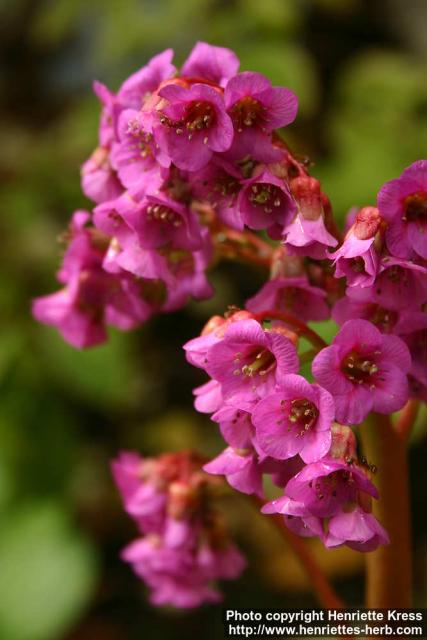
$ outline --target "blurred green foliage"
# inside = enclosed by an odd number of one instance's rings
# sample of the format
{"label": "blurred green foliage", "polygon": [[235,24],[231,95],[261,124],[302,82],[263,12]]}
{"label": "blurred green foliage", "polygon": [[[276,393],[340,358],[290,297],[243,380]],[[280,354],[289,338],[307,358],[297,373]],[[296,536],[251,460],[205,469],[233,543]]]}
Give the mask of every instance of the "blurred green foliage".
{"label": "blurred green foliage", "polygon": [[[118,551],[136,532],[123,514],[109,475],[109,460],[121,448],[135,448],[146,454],[192,446],[212,455],[220,449],[215,426],[191,410],[191,389],[204,378],[185,364],[179,345],[197,333],[207,316],[252,295],[263,275],[231,264],[213,274],[218,297],[200,305],[192,304],[180,314],[156,319],[134,335],[112,334],[110,344],[81,354],[62,342],[53,330],[35,325],[30,315],[30,298],[52,290],[62,248],[56,241],[74,208],[88,206],[80,192],[78,168],[97,142],[98,103],[91,93],[91,80],[96,77],[115,89],[128,74],[144,64],[152,54],[172,45],[179,64],[197,39],[235,48],[245,69],[261,70],[275,83],[290,86],[300,97],[298,121],[284,133],[297,154],[309,155],[341,222],[350,206],[374,203],[378,187],[414,160],[427,155],[427,52],[419,32],[426,19],[426,3],[373,0],[185,0],[18,0],[0,5],[2,65],[1,73],[0,170],[2,189],[0,296],[0,640],[107,640],[142,638],[223,637],[219,613],[213,608],[189,616],[161,617],[147,606],[137,581],[118,558]],[[417,562],[417,604],[427,606],[426,538],[422,520],[425,480],[420,481],[427,447],[419,424],[413,457],[414,521]],[[281,606],[286,600],[257,572],[255,560],[247,578],[228,588],[228,601],[240,606]],[[313,604],[308,594],[299,590],[292,576],[282,583],[288,605]],[[351,574],[343,586],[352,604],[361,600],[361,582]],[[333,329],[331,322],[320,329],[327,338]]]}

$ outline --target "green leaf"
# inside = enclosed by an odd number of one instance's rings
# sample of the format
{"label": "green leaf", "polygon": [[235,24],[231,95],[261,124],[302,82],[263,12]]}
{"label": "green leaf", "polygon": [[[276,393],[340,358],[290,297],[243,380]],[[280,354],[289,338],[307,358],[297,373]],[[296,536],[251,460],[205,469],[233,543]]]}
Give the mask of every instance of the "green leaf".
{"label": "green leaf", "polygon": [[88,542],[71,527],[66,514],[60,506],[53,503],[31,504],[13,513],[2,524],[0,535],[0,637],[10,640],[48,640],[60,637],[81,614],[94,589],[96,574],[96,564],[93,552]]}

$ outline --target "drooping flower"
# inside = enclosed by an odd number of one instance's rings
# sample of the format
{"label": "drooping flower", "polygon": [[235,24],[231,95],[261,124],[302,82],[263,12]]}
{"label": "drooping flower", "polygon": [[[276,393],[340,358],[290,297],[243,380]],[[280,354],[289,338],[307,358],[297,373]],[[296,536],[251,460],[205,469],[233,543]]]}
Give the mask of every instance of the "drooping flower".
{"label": "drooping flower", "polygon": [[263,452],[273,458],[284,460],[299,454],[305,462],[315,462],[327,454],[331,445],[331,427],[335,413],[334,402],[330,393],[321,387],[308,383],[302,376],[290,374],[284,377],[280,387],[259,402],[253,411],[252,420],[255,427],[257,443]]}
{"label": "drooping flower", "polygon": [[380,257],[374,243],[378,231],[381,225],[381,218],[378,211],[375,207],[364,207],[358,211],[354,224],[347,233],[346,237],[341,247],[329,256],[335,263],[335,278],[346,277],[348,286],[355,286],[366,287],[374,284],[380,265]]}
{"label": "drooping flower", "polygon": [[204,470],[210,474],[219,475],[224,475],[231,486],[238,491],[247,494],[254,494],[259,497],[263,497],[262,477],[263,471],[262,464],[256,452],[252,447],[244,449],[235,449],[229,446],[219,455],[208,463],[203,466]]}
{"label": "drooping flower", "polygon": [[190,87],[186,87],[175,84],[170,84],[160,89],[159,96],[165,100],[157,106],[157,116],[158,120],[153,129],[155,139],[161,150],[168,155],[176,166],[182,170],[195,171],[205,166],[210,160],[214,152],[223,152],[230,148],[233,136],[233,128],[231,120],[226,113],[222,96],[216,89],[205,84],[197,83]]}
{"label": "drooping flower", "polygon": [[387,222],[386,240],[389,251],[393,256],[404,259],[408,259],[418,256],[427,260],[427,160],[419,160],[404,170],[400,177],[384,184],[378,195],[378,207],[381,214]]}
{"label": "drooping flower", "polygon": [[325,458],[307,465],[293,478],[286,484],[284,496],[266,504],[262,509],[263,513],[279,513],[284,515],[287,526],[300,535],[320,537],[327,547],[343,545],[362,551],[374,550],[379,544],[388,544],[388,535],[370,512],[370,498],[378,498],[378,492],[361,468],[342,460],[331,458]]}
{"label": "drooping flower", "polygon": [[299,255],[308,256],[314,259],[322,259],[327,257],[327,248],[336,246],[337,240],[328,230],[325,223],[324,197],[321,192],[319,180],[306,176],[301,176],[290,181],[291,192],[297,204],[298,213],[292,222],[285,228],[283,237],[285,245],[290,255]]}
{"label": "drooping flower", "polygon": [[387,414],[393,413],[403,407],[408,398],[407,374],[411,366],[411,359],[408,348],[401,339],[393,335],[384,335],[371,323],[365,320],[349,320],[341,328],[333,340],[332,345],[323,349],[313,360],[312,369],[316,381],[331,393],[335,402],[337,421],[346,424],[360,424],[371,411]]}
{"label": "drooping flower", "polygon": [[214,501],[219,480],[201,472],[202,460],[197,455],[187,452],[164,454],[156,458],[143,459],[131,452],[123,452],[112,465],[114,477],[124,501],[126,511],[135,519],[143,536],[134,541],[123,550],[122,558],[131,564],[135,572],[149,586],[151,602],[156,605],[170,605],[181,608],[195,607],[207,602],[216,602],[222,599],[215,581],[222,579],[237,579],[247,564],[245,559],[229,538],[222,517],[215,508]]}

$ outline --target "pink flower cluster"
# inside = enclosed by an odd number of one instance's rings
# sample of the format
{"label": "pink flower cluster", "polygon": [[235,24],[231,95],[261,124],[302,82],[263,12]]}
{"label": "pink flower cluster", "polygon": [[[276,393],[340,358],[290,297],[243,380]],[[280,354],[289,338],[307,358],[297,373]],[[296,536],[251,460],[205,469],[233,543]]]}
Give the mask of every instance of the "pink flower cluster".
{"label": "pink flower cluster", "polygon": [[[94,89],[102,104],[98,147],[82,168],[82,189],[95,204],[93,211],[74,213],[59,281],[65,286],[60,292],[35,300],[34,315],[42,322],[56,326],[67,341],[80,349],[106,340],[106,324],[130,330],[156,313],[174,311],[191,298],[204,299],[213,294],[205,272],[220,257],[233,258],[270,268],[270,279],[246,302],[244,311],[233,307],[223,316],[213,316],[201,334],[184,345],[188,362],[206,372],[209,381],[195,389],[195,408],[217,422],[227,448],[203,468],[210,474],[224,476],[236,490],[264,498],[263,477],[268,474],[284,495],[264,505],[264,513],[281,513],[290,529],[303,536],[318,536],[328,548],[343,545],[366,552],[388,542],[387,534],[372,514],[372,500],[379,497],[370,477],[374,466],[359,461],[354,429],[373,412],[389,415],[402,409],[410,398],[427,398],[427,160],[417,161],[380,189],[376,205],[350,209],[344,240],[333,219],[331,206],[319,183],[291,153],[277,131],[295,119],[298,101],[290,89],[274,87],[262,74],[239,70],[239,61],[231,50],[198,42],[178,73],[172,62],[172,50],[161,53],[123,83],[116,95],[97,82]],[[114,473],[128,511],[137,521],[143,537],[125,550],[124,557],[151,588],[153,603],[192,606],[219,598],[210,581],[238,576],[244,565],[240,554],[219,532],[216,519],[205,506],[211,485],[188,454],[167,454],[156,460],[141,460],[134,454],[124,454],[114,464]],[[332,318],[340,328],[328,345],[311,324]]]}
{"label": "pink flower cluster", "polygon": [[[411,396],[427,401],[427,316],[425,312],[427,301],[427,160],[420,160],[405,169],[400,177],[383,185],[378,194],[377,207],[365,207],[356,212],[354,219],[341,247],[331,256],[334,260],[336,278],[345,276],[347,285],[344,296],[337,301],[332,310],[332,316],[338,324],[343,325],[350,319],[358,318],[370,321],[377,327],[376,336],[371,328],[365,344],[371,343],[369,360],[375,380],[380,376],[374,369],[379,367],[377,356],[382,358],[385,352],[393,350],[395,361],[393,367],[382,368],[381,385],[388,388],[388,395],[372,405],[363,390],[365,383],[361,385],[360,391],[354,394],[355,403],[367,403],[367,409],[387,413],[397,410],[407,395],[404,382],[399,380],[398,369],[408,377]],[[333,351],[318,356],[315,367],[322,380],[333,357]],[[339,417],[356,422],[360,422],[355,405],[354,411]],[[348,392],[336,377],[326,382],[340,388],[339,395]],[[403,348],[396,335],[405,342],[409,349]]]}
{"label": "pink flower cluster", "polygon": [[[253,72],[239,72],[239,61],[231,50],[198,42],[178,73],[172,62],[173,50],[166,50],[126,80],[116,94],[97,81],[93,87],[102,105],[98,147],[82,167],[82,187],[84,194],[96,204],[85,220],[87,227],[75,222],[82,214],[75,214],[68,235],[69,247],[64,258],[70,268],[59,271],[58,280],[65,286],[60,292],[37,299],[34,305],[34,316],[40,321],[57,327],[67,341],[79,348],[95,345],[106,339],[106,324],[129,330],[155,313],[173,311],[183,306],[190,297],[201,300],[212,296],[213,290],[206,277],[206,271],[213,259],[215,247],[213,231],[243,233],[245,228],[267,231],[271,238],[284,241],[297,253],[302,250],[314,256],[324,256],[326,247],[337,244],[324,222],[331,209],[318,184],[292,156],[274,130],[293,122],[297,111],[297,98],[289,89],[274,87],[263,75]],[[119,318],[110,310],[117,308],[117,292],[123,282],[132,283],[129,303],[120,304]],[[93,249],[81,240],[83,236],[103,238],[95,266],[87,256]],[[85,292],[90,281],[90,296]]]}
{"label": "pink flower cluster", "polygon": [[[225,318],[214,318],[200,337],[184,345],[189,362],[203,369],[211,376],[211,380],[195,390],[197,410],[212,414],[212,420],[218,423],[227,447],[219,456],[203,467],[207,472],[225,476],[230,485],[239,491],[264,498],[263,477],[267,473],[276,485],[286,488],[284,497],[265,506],[263,512],[284,514],[289,527],[302,535],[318,536],[329,547],[345,544],[355,549],[369,551],[388,540],[386,533],[371,513],[371,498],[379,497],[364,468],[358,464],[354,435],[350,427],[334,423],[339,410],[333,385],[312,384],[299,374],[299,359],[295,343],[296,336],[282,321],[265,326],[251,313],[239,310]],[[394,360],[403,353],[409,356],[406,346],[398,338],[390,337],[393,343],[386,349],[381,342],[382,355],[376,358],[381,370],[393,367]],[[349,321],[336,338],[345,345],[347,335],[354,336],[353,345],[358,339],[367,340],[362,331],[381,335],[368,321]],[[379,405],[386,392],[376,387],[369,392]],[[397,370],[398,382],[406,383],[405,373]],[[407,385],[397,398],[406,402]],[[336,373],[329,363],[329,374],[332,378]],[[353,399],[348,392],[349,407],[353,407]],[[319,355],[325,355],[333,346],[322,350]],[[400,344],[396,354],[394,339]],[[360,335],[355,330],[362,324]],[[339,367],[337,375],[344,375]]]}
{"label": "pink flower cluster", "polygon": [[158,605],[171,605],[182,608],[191,608],[206,602],[218,602],[222,596],[214,584],[220,579],[236,579],[247,565],[245,559],[228,537],[221,515],[215,509],[213,503],[218,491],[218,482],[201,471],[201,461],[196,455],[188,453],[165,454],[157,458],[142,459],[135,453],[123,452],[112,464],[113,473],[124,503],[125,510],[137,523],[141,536],[122,551],[122,558],[131,564],[135,572],[149,586],[151,603]]}

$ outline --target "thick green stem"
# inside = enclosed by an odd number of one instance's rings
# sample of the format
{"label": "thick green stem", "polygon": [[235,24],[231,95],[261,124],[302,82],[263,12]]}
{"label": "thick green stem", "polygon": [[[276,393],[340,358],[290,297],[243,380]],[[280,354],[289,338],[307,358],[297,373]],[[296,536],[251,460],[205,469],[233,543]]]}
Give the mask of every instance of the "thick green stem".
{"label": "thick green stem", "polygon": [[367,423],[360,429],[365,455],[369,462],[377,466],[376,484],[380,495],[379,500],[375,500],[374,513],[390,535],[390,545],[380,546],[376,551],[366,554],[367,583],[366,590],[366,607],[410,607],[412,603],[412,571],[409,487],[407,453],[404,441],[392,425],[389,417],[374,413]]}

